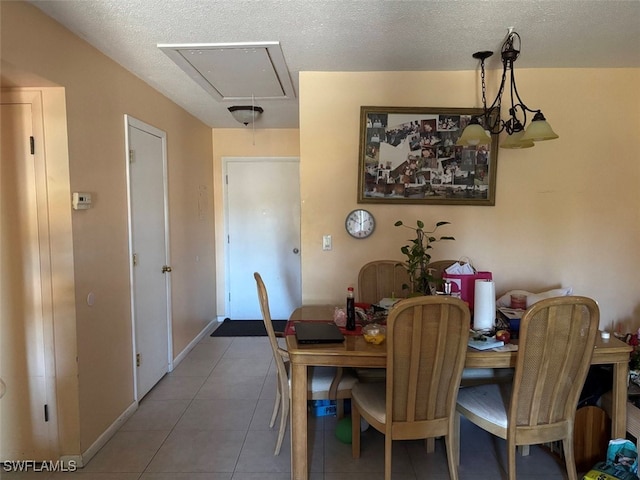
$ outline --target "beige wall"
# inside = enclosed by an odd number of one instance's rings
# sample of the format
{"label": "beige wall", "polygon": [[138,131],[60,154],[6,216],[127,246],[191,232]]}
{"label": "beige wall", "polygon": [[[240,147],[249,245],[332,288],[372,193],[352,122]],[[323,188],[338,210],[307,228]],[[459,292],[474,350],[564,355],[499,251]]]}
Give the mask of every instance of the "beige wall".
{"label": "beige wall", "polygon": [[[305,72],[300,75],[300,113],[303,303],[342,302],[348,285],[356,285],[358,269],[369,260],[385,258],[403,259],[399,249],[410,236],[405,229],[392,226],[397,219],[412,223],[421,218],[428,225],[444,219],[453,224],[438,231],[456,237],[457,241],[434,244],[433,260],[469,256],[477,268],[493,272],[498,294],[514,287],[537,291],[560,286],[572,286],[575,293],[595,297],[601,308],[601,326],[609,328],[614,323],[625,324],[623,328],[640,327],[640,296],[638,292],[638,271],[640,267],[640,164],[636,147],[640,140],[640,69],[591,70],[587,69],[518,70],[518,89],[530,107],[541,108],[560,138],[554,141],[541,142],[529,150],[499,150],[496,203],[495,207],[356,204],[360,106],[479,107],[477,72],[389,72],[343,73]],[[345,214],[359,206],[369,209],[377,219],[376,233],[366,241],[349,238],[344,229]],[[333,235],[333,251],[322,251],[322,234]],[[489,85],[496,85],[493,73]]]}
{"label": "beige wall", "polygon": [[298,129],[258,129],[254,131],[251,127],[234,129],[213,129],[213,155],[215,195],[214,199],[216,240],[215,245],[216,263],[219,267],[216,272],[217,280],[217,307],[218,315],[222,317],[226,316],[225,287],[225,247],[224,236],[225,230],[224,226],[223,171],[223,158],[228,157],[299,157],[300,153],[299,133]]}
{"label": "beige wall", "polygon": [[[86,191],[94,194],[94,204],[91,210],[72,213],[73,252],[70,239],[54,256],[72,255],[75,267],[73,278],[68,279],[71,285],[75,284],[75,325],[77,332],[79,387],[77,419],[80,425],[79,445],[83,453],[133,403],[133,381],[124,131],[124,115],[128,114],[167,132],[169,180],[169,202],[171,229],[173,344],[174,355],[178,355],[215,316],[215,302],[210,293],[215,286],[215,260],[211,246],[214,241],[211,129],[206,126],[29,4],[21,2],[1,2],[1,56],[4,69],[25,74],[11,86],[35,86],[36,79],[45,79],[47,84],[59,85],[65,91],[68,138],[68,163],[71,191]],[[198,193],[204,187],[207,192],[208,204],[206,219],[200,220],[198,214]],[[57,362],[73,361],[75,345],[69,345],[68,354]],[[58,169],[67,158],[47,157]],[[95,304],[91,307],[85,302],[89,291],[95,294]],[[79,454],[75,451],[62,451],[63,455]],[[66,118],[49,118],[63,124]]]}

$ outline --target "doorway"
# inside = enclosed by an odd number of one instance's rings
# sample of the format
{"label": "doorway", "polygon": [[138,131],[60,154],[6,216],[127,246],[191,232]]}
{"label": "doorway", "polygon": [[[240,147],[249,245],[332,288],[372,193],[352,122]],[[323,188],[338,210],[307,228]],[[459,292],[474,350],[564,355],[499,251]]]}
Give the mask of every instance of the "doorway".
{"label": "doorway", "polygon": [[226,279],[226,313],[233,320],[262,319],[253,274],[257,270],[261,275],[268,290],[272,319],[287,319],[293,310],[301,305],[300,216],[299,158],[223,158],[223,168],[225,179]]}
{"label": "doorway", "polygon": [[127,169],[129,192],[130,264],[134,350],[135,399],[139,402],[171,368],[172,349],[171,342],[170,294],[171,290],[169,254],[166,133],[132,117],[125,115],[127,151]]}

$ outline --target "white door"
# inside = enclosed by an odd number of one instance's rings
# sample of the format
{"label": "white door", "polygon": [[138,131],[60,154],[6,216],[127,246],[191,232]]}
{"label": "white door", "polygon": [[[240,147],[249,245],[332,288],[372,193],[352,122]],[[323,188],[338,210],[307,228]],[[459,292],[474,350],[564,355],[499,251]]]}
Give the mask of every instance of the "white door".
{"label": "white door", "polygon": [[233,320],[260,319],[261,315],[253,273],[257,271],[261,274],[268,291],[272,319],[287,319],[293,310],[301,305],[300,216],[299,158],[226,158],[224,162],[226,178],[226,193],[227,263],[227,315]]}
{"label": "white door", "polygon": [[168,238],[166,178],[166,133],[127,115],[128,168],[129,180],[131,244],[132,309],[135,343],[134,360],[136,384],[136,399],[141,400],[169,369],[171,351],[170,342],[170,270],[168,258]]}
{"label": "white door", "polygon": [[[47,223],[46,206],[46,188],[39,188],[44,177],[44,158],[42,150],[37,158],[31,150],[30,139],[34,135],[33,110],[38,106],[27,103],[11,103],[4,94],[1,107],[0,194],[0,334],[0,377],[6,385],[5,395],[0,399],[0,461],[13,460],[50,460],[52,437],[47,423],[49,414],[55,422],[55,398],[51,389],[55,378],[47,376],[48,368],[54,369],[48,362],[45,346],[49,329],[44,320],[52,318],[46,291],[49,284]],[[37,138],[36,148],[43,149],[42,137]],[[24,98],[34,95],[25,92]]]}

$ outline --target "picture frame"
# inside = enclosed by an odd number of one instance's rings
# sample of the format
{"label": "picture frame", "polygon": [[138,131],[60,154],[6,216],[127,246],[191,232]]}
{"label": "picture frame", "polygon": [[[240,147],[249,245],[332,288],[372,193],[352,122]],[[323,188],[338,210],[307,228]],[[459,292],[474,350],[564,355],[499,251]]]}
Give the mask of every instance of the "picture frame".
{"label": "picture frame", "polygon": [[466,205],[495,206],[498,136],[492,135],[491,145],[461,146],[455,145],[472,116],[480,116],[483,112],[482,108],[381,107],[362,106],[360,114],[360,137],[358,171],[358,203]]}

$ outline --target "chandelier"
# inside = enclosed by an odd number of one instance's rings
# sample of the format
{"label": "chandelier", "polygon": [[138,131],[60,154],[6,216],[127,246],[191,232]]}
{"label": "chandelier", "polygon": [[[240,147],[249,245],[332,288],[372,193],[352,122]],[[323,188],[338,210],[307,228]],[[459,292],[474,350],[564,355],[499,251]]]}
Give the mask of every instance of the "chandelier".
{"label": "chandelier", "polygon": [[[495,100],[488,107],[486,97],[485,68],[485,60],[494,54],[490,51],[480,51],[473,54],[474,58],[480,60],[481,71],[483,115],[473,117],[458,140],[457,145],[471,146],[488,144],[492,141],[489,135],[497,135],[505,131],[508,138],[499,146],[503,148],[528,148],[534,146],[534,142],[558,138],[540,110],[529,108],[521,98],[516,85],[514,64],[520,53],[521,45],[521,38],[513,29],[509,29],[509,33],[501,48],[501,57],[503,68],[500,86]],[[503,120],[500,116],[502,104],[502,98],[508,83],[510,102],[508,110],[509,116]],[[530,117],[531,121],[527,123]]]}

